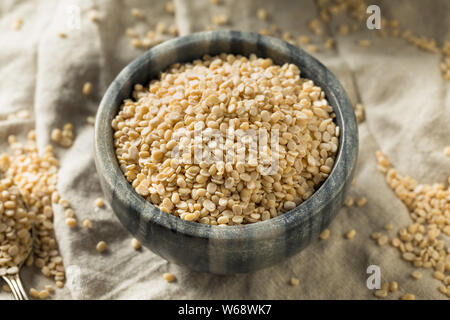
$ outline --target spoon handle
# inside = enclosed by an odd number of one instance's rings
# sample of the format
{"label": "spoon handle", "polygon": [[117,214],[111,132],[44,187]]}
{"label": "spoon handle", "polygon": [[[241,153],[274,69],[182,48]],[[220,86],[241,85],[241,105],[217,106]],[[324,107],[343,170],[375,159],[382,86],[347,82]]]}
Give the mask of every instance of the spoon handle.
{"label": "spoon handle", "polygon": [[5,275],[2,277],[9,286],[16,300],[29,300],[25,290],[24,289],[22,284],[18,273],[11,275]]}

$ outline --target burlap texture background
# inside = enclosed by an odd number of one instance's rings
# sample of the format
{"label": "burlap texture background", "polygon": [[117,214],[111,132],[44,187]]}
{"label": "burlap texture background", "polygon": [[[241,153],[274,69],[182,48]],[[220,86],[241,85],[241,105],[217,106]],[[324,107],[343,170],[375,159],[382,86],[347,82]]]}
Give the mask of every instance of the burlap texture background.
{"label": "burlap texture background", "polygon": [[[253,31],[273,23],[294,35],[311,34],[306,22],[317,16],[317,8],[313,1],[259,1],[223,0],[221,6],[212,6],[208,0],[176,1],[177,13],[175,18],[164,11],[164,1],[17,1],[7,0],[0,3],[0,151],[7,151],[7,136],[11,133],[23,138],[29,129],[36,128],[39,147],[43,148],[48,142],[51,129],[72,121],[75,127],[76,139],[71,149],[55,148],[60,161],[59,186],[62,196],[71,202],[79,221],[89,217],[95,226],[92,230],[68,230],[61,207],[55,206],[55,227],[65,266],[70,270],[66,287],[57,291],[54,297],[64,299],[316,299],[372,299],[374,293],[366,288],[366,268],[373,263],[381,267],[383,280],[400,282],[400,292],[390,297],[397,298],[401,293],[410,292],[423,299],[444,298],[437,290],[439,282],[431,278],[431,271],[426,269],[423,280],[413,281],[409,275],[413,267],[401,260],[398,252],[389,246],[379,247],[369,237],[372,232],[381,230],[386,223],[393,223],[396,228],[407,225],[410,221],[408,211],[386,184],[382,175],[376,169],[375,150],[384,150],[398,171],[428,183],[446,181],[450,170],[450,158],[446,158],[442,150],[450,141],[450,82],[443,81],[438,67],[441,56],[418,50],[401,39],[379,37],[365,28],[348,36],[339,36],[335,21],[326,32],[336,40],[336,49],[314,54],[337,75],[354,103],[361,101],[366,107],[366,121],[360,125],[360,152],[355,184],[350,194],[355,197],[366,196],[369,202],[362,208],[344,208],[331,226],[331,235],[328,240],[315,242],[297,256],[276,266],[250,274],[221,277],[196,273],[179,266],[172,265],[146,249],[136,253],[130,246],[131,235],[122,227],[110,208],[95,210],[93,202],[101,193],[93,161],[93,127],[86,123],[86,117],[95,114],[99,102],[108,85],[119,71],[143,50],[134,48],[125,34],[126,27],[134,27],[141,32],[154,28],[157,22],[176,23],[182,35],[201,30],[211,24],[211,15],[224,12],[230,16],[230,28]],[[418,33],[441,40],[450,39],[450,5],[448,1],[397,0],[381,2],[382,16],[395,17],[405,26]],[[25,286],[41,288],[50,282],[35,268],[27,268],[22,274]],[[71,4],[79,5],[82,14],[81,29],[67,29],[67,7]],[[25,109],[32,113],[31,120],[5,120],[8,114]],[[269,23],[257,20],[255,11],[264,6],[269,12]],[[146,15],[146,20],[138,21],[129,13],[134,6],[143,9]],[[96,7],[103,18],[95,24],[88,19],[88,11]],[[108,254],[96,253],[95,244],[101,240],[109,242]],[[82,84],[87,81],[93,82],[93,93],[87,97],[81,94]],[[162,278],[162,272],[173,272],[177,277],[177,283],[166,283]],[[18,16],[25,22],[19,31],[12,30],[9,25]],[[356,238],[350,241],[342,237],[351,227],[357,230]],[[357,39],[371,39],[373,45],[368,48],[358,47]],[[293,275],[301,280],[298,287],[289,287],[288,282]],[[9,294],[0,292],[0,299],[11,299]],[[58,38],[58,32],[67,32],[67,39]]]}

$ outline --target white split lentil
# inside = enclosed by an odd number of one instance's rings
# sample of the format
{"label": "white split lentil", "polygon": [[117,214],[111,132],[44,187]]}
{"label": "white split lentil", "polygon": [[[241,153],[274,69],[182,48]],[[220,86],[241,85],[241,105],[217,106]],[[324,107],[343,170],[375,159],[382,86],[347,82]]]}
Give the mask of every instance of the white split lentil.
{"label": "white split lentil", "polygon": [[359,103],[355,105],[354,110],[357,121],[358,124],[363,122],[365,119],[365,108],[363,104]]}
{"label": "white split lentil", "polygon": [[354,205],[354,201],[353,197],[349,196],[347,196],[344,202],[344,205],[348,207],[350,207]]}
{"label": "white split lentil", "polygon": [[73,209],[69,208],[65,210],[65,217],[68,218],[73,218],[75,217],[75,213],[74,213]]}
{"label": "white split lentil", "polygon": [[257,17],[258,19],[263,21],[267,20],[267,11],[264,9],[261,8],[257,10]]}
{"label": "white split lentil", "polygon": [[367,198],[366,197],[362,197],[356,201],[356,205],[359,207],[363,207],[367,202]]}
{"label": "white split lentil", "polygon": [[90,82],[85,82],[83,85],[82,89],[82,93],[85,95],[89,95],[92,91],[92,83]]}
{"label": "white split lentil", "polygon": [[173,25],[170,25],[168,28],[168,32],[171,36],[175,37],[178,36],[179,31],[178,30],[177,26]]}
{"label": "white split lentil", "polygon": [[12,29],[16,30],[20,30],[23,24],[23,19],[19,18],[15,18],[11,25]]}
{"label": "white split lentil", "polygon": [[420,280],[422,277],[422,273],[420,271],[416,270],[411,273],[411,277],[416,280]]}
{"label": "white split lentil", "polygon": [[449,290],[445,285],[441,285],[440,287],[439,285],[439,291],[445,295],[448,295]]}
{"label": "white split lentil", "polygon": [[345,234],[345,238],[350,240],[354,238],[356,235],[356,230],[352,229],[350,230]]}
{"label": "white split lentil", "polygon": [[39,291],[38,291],[34,288],[30,288],[29,291],[30,296],[34,298],[39,298]]}
{"label": "white split lentil", "polygon": [[433,274],[433,277],[438,280],[443,281],[445,278],[445,274],[443,272],[439,271],[435,271]]}
{"label": "white split lentil", "polygon": [[306,49],[308,52],[315,53],[319,51],[319,47],[317,45],[313,44],[308,44],[307,46],[306,44]]}
{"label": "white split lentil", "polygon": [[374,240],[377,240],[383,235],[379,232],[375,232],[371,234],[371,238]]}
{"label": "white split lentil", "polygon": [[329,229],[325,229],[320,235],[321,236],[319,236],[321,240],[325,240],[329,238],[330,234],[330,230]]}
{"label": "white split lentil", "polygon": [[377,242],[379,246],[383,246],[387,244],[389,240],[389,238],[385,235],[381,235],[377,240]]}
{"label": "white split lentil", "polygon": [[90,10],[88,16],[90,21],[95,23],[100,21],[101,19],[101,17],[98,11],[96,10]]}
{"label": "white split lentil", "polygon": [[54,288],[50,285],[45,285],[45,290],[49,292],[49,294],[52,294],[54,292]]}
{"label": "white split lentil", "polygon": [[311,38],[308,36],[302,35],[298,37],[298,40],[299,44],[309,44],[311,42]]}
{"label": "white split lentil", "polygon": [[384,289],[378,289],[380,290],[376,290],[374,294],[377,298],[386,298],[388,294],[388,292]]}
{"label": "white split lentil", "polygon": [[141,248],[141,244],[140,243],[137,239],[133,238],[131,241],[131,244],[134,250],[139,250]]}
{"label": "white split lentil", "polygon": [[229,23],[229,17],[227,15],[223,14],[217,14],[219,15],[214,15],[212,18],[212,23],[218,26],[220,26],[225,25]]}
{"label": "white split lentil", "polygon": [[166,1],[165,8],[166,12],[173,15],[174,13],[175,15],[175,5],[173,1],[168,1],[167,3]]}
{"label": "white split lentil", "polygon": [[107,243],[105,241],[101,241],[99,242],[98,242],[96,246],[96,250],[101,253],[105,251],[107,248]]}
{"label": "white split lentil", "polygon": [[136,30],[132,28],[128,28],[125,30],[125,34],[129,37],[133,39],[136,38],[138,37],[136,36],[138,36],[136,31],[134,31]]}
{"label": "white split lentil", "polygon": [[157,34],[161,34],[165,33],[166,29],[166,24],[163,22],[158,22],[156,25],[155,30]]}
{"label": "white split lentil", "polygon": [[143,44],[142,40],[137,38],[133,38],[131,41],[132,45],[137,48],[142,47],[143,45]]}
{"label": "white split lentil", "polygon": [[335,46],[335,42],[333,38],[327,38],[325,42],[324,43],[324,47],[329,50],[334,48]]}
{"label": "white split lentil", "polygon": [[169,282],[174,282],[176,279],[175,275],[171,273],[164,273],[163,275],[163,279],[168,282],[171,283]]}
{"label": "white split lentil", "polygon": [[444,148],[444,154],[449,157],[450,157],[450,146],[448,146]]}
{"label": "white split lentil", "polygon": [[415,295],[410,293],[405,293],[407,294],[402,295],[400,299],[403,300],[415,300]]}
{"label": "white split lentil", "polygon": [[260,28],[262,29],[259,29],[258,33],[262,35],[271,36],[272,34],[273,33],[269,30],[265,28]]}
{"label": "white split lentil", "polygon": [[60,129],[58,128],[54,128],[51,132],[51,140],[55,142],[59,142],[62,138],[62,133]]}
{"label": "white split lentil", "polygon": [[392,281],[389,286],[389,291],[392,292],[396,292],[398,289],[398,283],[396,281]]}
{"label": "white split lentil", "polygon": [[363,39],[358,41],[358,45],[361,47],[370,47],[371,45],[371,41],[366,39]]}
{"label": "white split lentil", "polygon": [[70,204],[68,200],[64,199],[60,199],[58,202],[58,204],[62,206],[62,207],[67,209],[68,208],[70,207]]}
{"label": "white split lentil", "polygon": [[91,220],[87,219],[86,218],[83,222],[83,227],[87,229],[91,229],[92,228],[92,224]]}
{"label": "white split lentil", "polygon": [[299,279],[294,277],[293,276],[290,280],[290,285],[293,286],[298,286],[299,284]]}
{"label": "white split lentil", "polygon": [[96,198],[95,203],[96,207],[100,207],[99,208],[104,206],[104,199],[102,198]]}
{"label": "white split lentil", "polygon": [[86,118],[86,122],[90,125],[95,125],[95,117],[91,116],[89,116]]}
{"label": "white split lentil", "polygon": [[77,220],[74,218],[66,218],[66,223],[68,227],[73,228],[77,226]]}
{"label": "white split lentil", "polygon": [[294,40],[292,35],[291,32],[287,31],[283,32],[281,37],[282,37],[283,40],[290,43],[290,44],[294,44]]}
{"label": "white split lentil", "polygon": [[42,299],[47,299],[49,296],[49,292],[46,290],[41,290],[39,293],[39,298]]}

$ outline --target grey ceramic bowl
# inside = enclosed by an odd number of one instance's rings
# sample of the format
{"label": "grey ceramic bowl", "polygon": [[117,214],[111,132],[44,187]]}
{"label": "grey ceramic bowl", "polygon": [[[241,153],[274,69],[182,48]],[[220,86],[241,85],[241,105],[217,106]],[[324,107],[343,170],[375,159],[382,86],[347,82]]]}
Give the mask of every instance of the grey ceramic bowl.
{"label": "grey ceramic bowl", "polygon": [[[97,115],[95,127],[95,157],[97,169],[105,196],[122,224],[149,249],[169,261],[195,270],[217,274],[227,274],[248,272],[273,265],[297,253],[318,237],[321,231],[326,228],[342,206],[347,191],[351,183],[357,157],[358,143],[357,126],[352,107],[341,85],[326,67],[302,50],[278,39],[251,33],[232,31],[214,31],[194,34],[174,39],[163,43],[146,52],[125,67],[110,85],[101,102]],[[272,58],[276,64],[293,63],[299,67],[303,76],[310,79],[323,88],[336,115],[335,121],[341,129],[340,143],[334,167],[330,175],[316,192],[306,201],[287,213],[266,221],[247,225],[223,227],[212,226],[186,221],[172,215],[164,213],[137,194],[122,174],[113,147],[113,131],[110,124],[117,113],[123,100],[131,96],[132,89],[135,84],[146,84],[173,63],[180,62],[189,62],[206,54],[215,55],[225,52],[246,55],[254,53],[258,56]]]}

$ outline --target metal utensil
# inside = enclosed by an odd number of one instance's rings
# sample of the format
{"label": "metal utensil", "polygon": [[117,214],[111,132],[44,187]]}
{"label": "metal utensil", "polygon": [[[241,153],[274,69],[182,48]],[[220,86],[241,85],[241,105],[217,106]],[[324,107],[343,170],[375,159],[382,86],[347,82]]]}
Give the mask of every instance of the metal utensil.
{"label": "metal utensil", "polygon": [[0,268],[0,275],[10,288],[16,300],[29,300],[26,292],[21,282],[20,275],[19,275],[21,268],[25,262],[33,252],[33,247],[35,235],[34,227],[31,230],[32,241],[27,253],[26,257],[20,262],[18,266],[14,266],[9,268],[2,272]]}
{"label": "metal utensil", "polygon": [[[34,224],[30,230],[32,240],[28,248],[27,254],[26,254],[24,259],[16,266],[13,266],[8,268],[4,268],[0,269],[0,277],[7,283],[11,290],[16,300],[29,300],[26,292],[21,282],[20,275],[20,271],[22,266],[32,253],[35,240],[36,233],[34,229]],[[25,208],[27,208],[25,203],[19,193],[19,198]]]}

